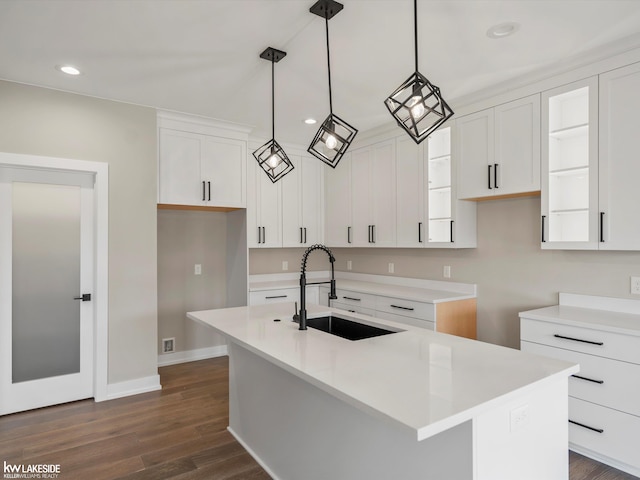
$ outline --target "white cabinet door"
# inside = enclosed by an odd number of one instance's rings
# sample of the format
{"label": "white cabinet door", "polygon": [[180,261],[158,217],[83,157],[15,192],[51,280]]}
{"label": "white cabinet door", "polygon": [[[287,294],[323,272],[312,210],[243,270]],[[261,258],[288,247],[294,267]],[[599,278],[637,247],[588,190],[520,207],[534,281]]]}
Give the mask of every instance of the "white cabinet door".
{"label": "white cabinet door", "polygon": [[458,159],[458,199],[480,198],[493,195],[494,172],[493,168],[494,152],[494,109],[489,109],[461,117],[456,120],[455,127],[457,131],[457,146],[456,150]]}
{"label": "white cabinet door", "polygon": [[368,246],[372,246],[371,232],[373,224],[371,206],[371,161],[372,153],[371,148],[368,147],[352,151],[351,178],[351,202],[352,216],[351,245],[357,247]]}
{"label": "white cabinet door", "polygon": [[371,160],[371,177],[370,200],[372,207],[372,241],[374,247],[396,247],[396,163],[395,140],[373,145],[373,156]]}
{"label": "white cabinet door", "polygon": [[542,132],[541,187],[541,249],[598,249],[598,80],[596,76],[546,91],[542,95]]}
{"label": "white cabinet door", "polygon": [[323,208],[321,162],[313,157],[307,156],[288,155],[294,166],[294,170],[287,175],[281,180],[282,186],[282,231],[284,247],[293,247],[308,246],[322,242],[322,222]]}
{"label": "white cabinet door", "polygon": [[248,164],[247,224],[247,243],[249,248],[269,248],[282,247],[282,229],[281,182],[273,183],[257,164],[254,160]]}
{"label": "white cabinet door", "polygon": [[201,139],[199,135],[169,129],[161,128],[159,134],[159,203],[179,205],[201,205],[206,192],[201,179],[200,165],[201,147]]}
{"label": "white cabinet door", "polygon": [[640,136],[638,130],[638,113],[640,109],[640,64],[636,63],[632,65],[609,72],[600,76],[600,124],[599,175],[599,197],[601,224],[599,248],[603,250],[640,250],[640,220],[638,214],[640,203],[640,190],[638,183],[640,176]]}
{"label": "white cabinet door", "polygon": [[324,168],[325,176],[325,238],[326,244],[330,247],[345,247],[350,246],[352,239],[351,210],[351,153],[347,152],[335,168]]}
{"label": "white cabinet door", "polygon": [[203,204],[213,206],[242,207],[246,206],[246,194],[245,190],[246,180],[246,143],[238,140],[207,136],[202,136],[201,151],[201,179],[205,184],[205,200]]}
{"label": "white cabinet door", "polygon": [[509,194],[535,192],[540,190],[540,94],[530,96],[495,107],[495,153],[493,190],[495,195],[511,195]]}
{"label": "white cabinet door", "polygon": [[424,246],[426,229],[425,224],[424,206],[425,200],[425,183],[429,181],[425,177],[422,146],[417,144],[407,135],[396,140],[396,190],[397,194],[396,215],[397,247],[420,248]]}

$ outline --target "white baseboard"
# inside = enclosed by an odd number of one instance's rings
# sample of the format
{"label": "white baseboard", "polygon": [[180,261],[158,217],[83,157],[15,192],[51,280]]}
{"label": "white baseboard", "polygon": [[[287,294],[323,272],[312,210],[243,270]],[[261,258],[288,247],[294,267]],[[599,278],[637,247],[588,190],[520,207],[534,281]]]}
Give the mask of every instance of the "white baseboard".
{"label": "white baseboard", "polygon": [[198,349],[162,354],[158,356],[158,367],[183,363],[211,358],[213,358],[227,355],[227,345],[220,345],[218,346],[209,347]]}
{"label": "white baseboard", "polygon": [[269,467],[243,440],[242,438],[238,436],[234,430],[228,425],[227,429],[232,435],[252,457],[267,473],[273,480],[281,480]]}
{"label": "white baseboard", "polygon": [[141,378],[107,385],[107,395],[105,400],[109,400],[159,390],[162,388],[160,382],[160,375],[153,375],[151,376]]}

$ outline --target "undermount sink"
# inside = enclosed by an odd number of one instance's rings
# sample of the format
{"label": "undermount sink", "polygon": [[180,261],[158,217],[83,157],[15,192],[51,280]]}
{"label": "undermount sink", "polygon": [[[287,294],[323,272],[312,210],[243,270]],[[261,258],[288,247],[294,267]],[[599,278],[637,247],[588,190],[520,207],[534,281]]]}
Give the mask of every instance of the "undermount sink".
{"label": "undermount sink", "polygon": [[323,317],[309,318],[306,320],[307,326],[316,329],[353,341],[379,336],[396,333],[403,330],[391,330],[377,326],[362,323],[335,316],[321,316]]}

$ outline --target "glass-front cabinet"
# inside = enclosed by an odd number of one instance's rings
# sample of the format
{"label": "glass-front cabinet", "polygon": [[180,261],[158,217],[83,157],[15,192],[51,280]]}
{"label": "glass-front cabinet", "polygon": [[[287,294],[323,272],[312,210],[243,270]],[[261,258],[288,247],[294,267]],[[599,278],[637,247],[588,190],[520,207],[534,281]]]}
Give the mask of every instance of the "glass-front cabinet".
{"label": "glass-front cabinet", "polygon": [[588,79],[563,86],[543,93],[542,98],[542,121],[541,240],[543,249],[597,249],[600,220],[598,213],[598,77]]}
{"label": "glass-front cabinet", "polygon": [[451,180],[451,128],[447,127],[436,131],[429,136],[427,142],[427,184],[428,200],[427,204],[428,218],[428,235],[426,239],[427,243],[454,242],[453,231]]}

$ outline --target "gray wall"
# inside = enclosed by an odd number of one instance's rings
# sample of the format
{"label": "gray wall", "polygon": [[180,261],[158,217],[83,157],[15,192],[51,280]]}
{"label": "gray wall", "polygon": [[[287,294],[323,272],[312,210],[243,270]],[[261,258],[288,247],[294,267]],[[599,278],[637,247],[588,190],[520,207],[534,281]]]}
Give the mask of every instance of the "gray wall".
{"label": "gray wall", "polygon": [[[346,270],[346,260],[353,260],[353,272],[388,275],[388,262],[394,262],[396,276],[425,279],[443,280],[443,266],[451,265],[451,281],[478,284],[478,335],[480,340],[517,348],[519,344],[519,325],[518,312],[557,303],[557,292],[566,292],[640,299],[630,294],[630,275],[640,275],[640,252],[558,251],[540,250],[540,197],[523,198],[478,202],[478,245],[476,249],[463,250],[425,249],[334,249],[337,270]],[[293,258],[299,252],[251,249],[250,254],[250,273],[279,273],[281,260]],[[313,266],[324,270],[325,264]]]}
{"label": "gray wall", "polygon": [[0,81],[0,151],[103,162],[109,163],[109,384],[157,374],[157,293],[156,232],[157,168],[156,113],[154,109],[114,102],[47,89]]}

